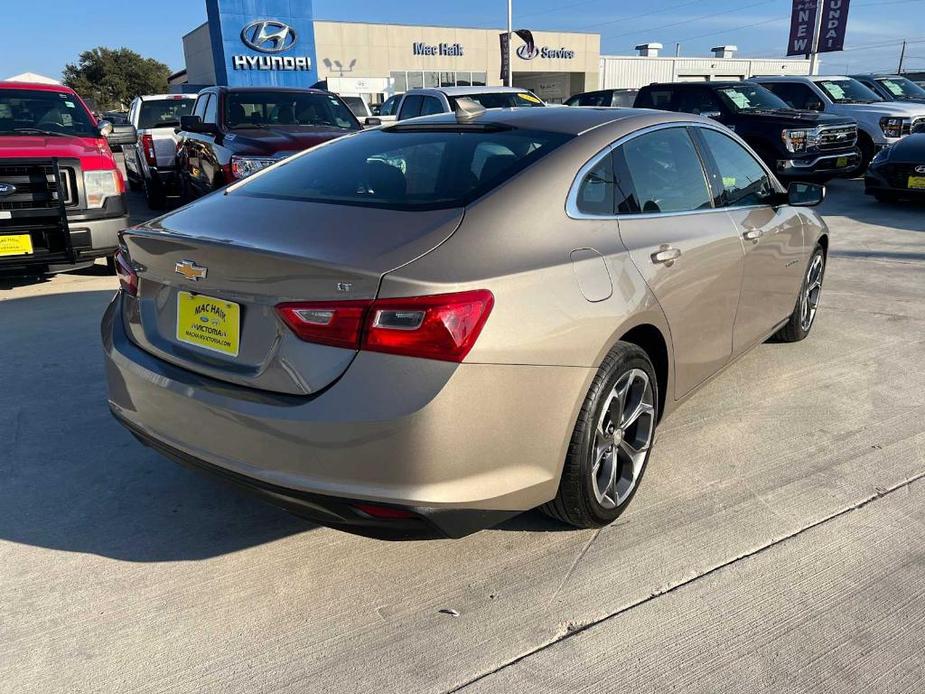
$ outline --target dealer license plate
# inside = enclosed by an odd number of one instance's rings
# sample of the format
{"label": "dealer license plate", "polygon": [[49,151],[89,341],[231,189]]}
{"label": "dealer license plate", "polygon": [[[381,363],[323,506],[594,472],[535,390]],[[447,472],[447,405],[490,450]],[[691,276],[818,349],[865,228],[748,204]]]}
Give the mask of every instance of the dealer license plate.
{"label": "dealer license plate", "polygon": [[920,190],[925,190],[925,176],[909,176],[907,185],[909,189]]}
{"label": "dealer license plate", "polygon": [[844,168],[848,166],[849,162],[849,157],[845,156],[836,158],[836,168]]}
{"label": "dealer license plate", "polygon": [[33,254],[33,248],[30,234],[20,234],[18,235],[4,235],[0,236],[0,256],[6,256],[29,255]]}
{"label": "dealer license plate", "polygon": [[240,327],[240,306],[236,303],[211,297],[180,291],[177,296],[177,327],[176,336],[178,341],[231,356],[237,356],[239,351]]}

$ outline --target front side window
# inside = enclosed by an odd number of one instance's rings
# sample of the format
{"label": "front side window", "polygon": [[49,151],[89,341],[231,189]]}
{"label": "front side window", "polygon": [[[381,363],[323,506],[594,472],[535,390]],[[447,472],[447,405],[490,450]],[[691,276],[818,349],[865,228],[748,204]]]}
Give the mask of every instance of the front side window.
{"label": "front side window", "polygon": [[379,114],[383,116],[389,116],[396,115],[396,110],[401,97],[398,94],[387,99],[380,108]]}
{"label": "front side window", "polygon": [[141,102],[138,124],[138,129],[144,129],[175,126],[179,125],[181,116],[189,115],[192,111],[194,101],[188,98],[172,99],[146,100]]}
{"label": "front side window", "polygon": [[444,112],[444,108],[440,100],[435,97],[425,96],[422,102],[420,114],[422,116],[438,114]]}
{"label": "front side window", "polygon": [[33,131],[58,135],[82,137],[97,137],[97,131],[87,111],[76,97],[70,93],[39,90],[17,89],[1,89],[0,94],[0,135],[27,134]]}
{"label": "front side window", "polygon": [[206,110],[210,99],[212,95],[209,93],[199,95],[195,103],[193,114],[204,120]]}
{"label": "front side window", "polygon": [[401,108],[398,116],[398,120],[403,120],[416,117],[420,115],[423,98],[421,95],[413,94],[405,97],[401,105]]}
{"label": "front side window", "polygon": [[824,79],[817,82],[819,86],[834,103],[874,103],[883,100],[867,87],[853,79]]}
{"label": "front side window", "polygon": [[746,149],[727,135],[711,129],[699,128],[698,132],[716,167],[713,187],[719,198],[718,203],[728,206],[744,206],[765,204],[774,191],[771,181],[765,170]]}
{"label": "front side window", "polygon": [[347,106],[334,94],[321,93],[277,91],[243,91],[228,93],[225,98],[224,115],[228,128],[242,128],[284,125],[297,127],[301,126],[326,127],[347,130],[358,130],[362,127]]}
{"label": "front side window", "polygon": [[674,127],[649,132],[629,140],[619,148],[619,154],[623,159],[634,190],[638,206],[642,213],[658,213],[683,212],[712,208],[711,196],[700,159],[686,128]]}
{"label": "front side window", "polygon": [[765,87],[792,108],[800,110],[824,111],[824,105],[818,95],[808,85],[797,83],[782,82],[780,83],[763,83],[764,88]]}
{"label": "front side window", "polygon": [[407,124],[379,130],[369,130],[356,136],[343,138],[294,158],[244,184],[241,189],[232,193],[262,197],[407,210],[443,209],[464,206],[496,187],[573,137],[567,134],[520,129],[498,130],[449,129],[445,127],[435,129]]}
{"label": "front side window", "polygon": [[638,99],[637,107],[642,108],[649,108],[663,110],[671,110],[671,106],[673,94],[672,90],[668,89],[649,89],[641,92]]}

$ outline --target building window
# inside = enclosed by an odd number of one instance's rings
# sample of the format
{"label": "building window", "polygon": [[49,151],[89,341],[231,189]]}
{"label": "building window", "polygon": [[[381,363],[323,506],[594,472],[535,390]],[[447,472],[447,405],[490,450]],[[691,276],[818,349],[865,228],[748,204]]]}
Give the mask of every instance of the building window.
{"label": "building window", "polygon": [[486,86],[486,72],[472,72],[471,75],[471,86]]}
{"label": "building window", "polygon": [[393,88],[395,93],[404,93],[407,89],[407,77],[405,71],[394,71],[390,73]]}
{"label": "building window", "polygon": [[407,72],[407,86],[408,90],[413,89],[418,89],[424,87],[423,74],[421,71]]}
{"label": "building window", "polygon": [[428,71],[424,73],[424,88],[435,88],[439,87],[440,77],[440,72]]}

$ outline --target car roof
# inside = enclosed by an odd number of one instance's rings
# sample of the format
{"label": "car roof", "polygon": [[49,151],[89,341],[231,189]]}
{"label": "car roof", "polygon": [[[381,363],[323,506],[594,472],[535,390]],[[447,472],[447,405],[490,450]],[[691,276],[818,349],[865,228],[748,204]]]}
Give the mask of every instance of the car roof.
{"label": "car roof", "polygon": [[689,114],[647,109],[595,107],[569,108],[551,108],[545,109],[528,107],[528,108],[494,109],[486,110],[460,123],[454,113],[445,113],[405,120],[385,127],[385,130],[407,128],[411,126],[464,124],[501,124],[518,128],[578,135],[601,126],[619,122],[629,125],[635,120],[650,122],[655,115],[665,122],[692,121],[714,122]]}
{"label": "car roof", "polygon": [[449,96],[464,96],[474,94],[499,93],[519,93],[530,92],[525,88],[498,86],[456,86],[452,87],[417,88],[408,90],[406,94],[416,93],[421,94],[439,92]]}
{"label": "car roof", "polygon": [[308,88],[286,87],[273,86],[257,87],[253,86],[245,87],[240,87],[219,86],[205,89],[215,89],[229,93],[270,92],[314,93],[315,94],[328,94],[335,95],[334,93],[324,89]]}
{"label": "car roof", "polygon": [[51,84],[28,82],[4,81],[0,81],[0,89],[24,89],[36,91],[61,92],[62,93],[76,94],[73,89],[63,85],[57,84]]}
{"label": "car roof", "polygon": [[874,79],[889,78],[893,78],[895,79],[902,78],[905,76],[892,73],[857,73],[859,74],[850,75],[850,77],[855,78],[870,78]]}
{"label": "car roof", "polygon": [[188,99],[195,99],[197,95],[196,94],[180,93],[174,94],[166,94],[144,95],[140,95],[138,98],[142,101],[151,100]]}
{"label": "car roof", "polygon": [[768,75],[750,77],[749,80],[758,81],[770,81],[770,80],[782,82],[800,82],[811,81],[815,82],[827,80],[847,80],[852,78],[845,75],[788,75],[782,76]]}
{"label": "car roof", "polygon": [[679,87],[683,88],[698,87],[725,87],[738,86],[744,84],[748,84],[749,80],[725,80],[723,81],[693,82],[669,82],[653,83],[647,86],[653,88],[675,88]]}

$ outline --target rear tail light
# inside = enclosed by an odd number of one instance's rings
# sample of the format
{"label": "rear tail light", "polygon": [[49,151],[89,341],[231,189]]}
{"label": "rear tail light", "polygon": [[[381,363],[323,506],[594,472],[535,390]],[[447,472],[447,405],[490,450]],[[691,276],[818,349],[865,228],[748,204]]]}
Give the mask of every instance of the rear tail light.
{"label": "rear tail light", "polygon": [[126,293],[132,296],[137,296],[138,282],[138,277],[124,249],[120,248],[114,256],[114,260],[116,271],[122,290]]}
{"label": "rear tail light", "polygon": [[459,293],[369,301],[304,302],[280,304],[277,310],[282,319],[300,339],[318,344],[454,362],[461,362],[473,347],[493,307],[493,295],[488,290],[475,290]]}
{"label": "rear tail light", "polygon": [[140,139],[142,149],[146,162],[151,166],[157,166],[157,162],[156,153],[153,140],[153,136],[150,134],[143,134]]}

